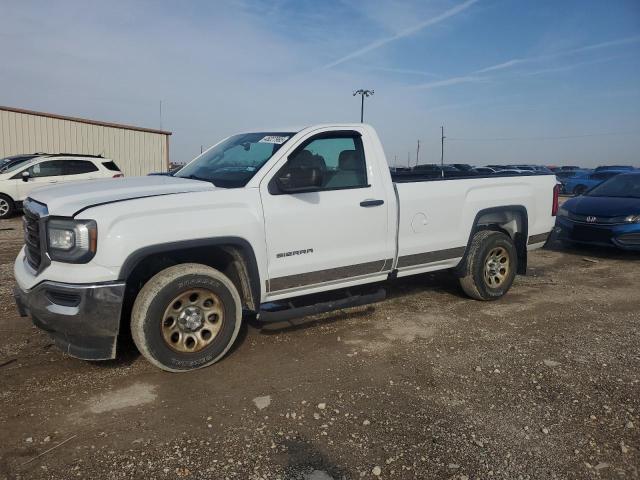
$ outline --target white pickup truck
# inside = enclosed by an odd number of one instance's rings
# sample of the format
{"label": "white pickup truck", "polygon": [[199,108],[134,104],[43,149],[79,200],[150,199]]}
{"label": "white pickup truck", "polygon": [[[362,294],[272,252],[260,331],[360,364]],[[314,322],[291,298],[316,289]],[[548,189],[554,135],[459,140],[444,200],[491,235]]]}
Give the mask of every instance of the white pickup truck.
{"label": "white pickup truck", "polygon": [[152,364],[169,371],[184,371],[209,365],[222,358],[235,341],[244,315],[256,315],[261,322],[277,321],[381,300],[384,296],[383,281],[437,270],[453,269],[467,295],[479,300],[496,300],[509,289],[517,273],[525,273],[528,251],[543,246],[554,225],[558,191],[554,175],[499,175],[453,178],[415,173],[391,173],[375,129],[365,124],[317,125],[297,131],[274,131],[237,134],[217,143],[172,176],[154,176],[108,181],[95,181],[38,189],[24,203],[25,245],[15,261],[15,296],[19,311],[52,336],[58,345],[71,355],[92,360],[115,358],[119,335],[130,332],[138,349]]}

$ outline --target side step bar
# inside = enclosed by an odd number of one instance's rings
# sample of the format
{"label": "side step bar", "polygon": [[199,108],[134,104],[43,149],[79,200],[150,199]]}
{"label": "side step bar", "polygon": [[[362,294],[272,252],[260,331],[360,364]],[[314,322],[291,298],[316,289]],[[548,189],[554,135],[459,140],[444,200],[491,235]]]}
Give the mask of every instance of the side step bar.
{"label": "side step bar", "polygon": [[279,322],[341,309],[355,307],[382,301],[386,298],[386,289],[380,288],[376,292],[362,295],[349,295],[345,298],[296,307],[292,302],[285,304],[267,304],[271,307],[267,310],[261,306],[257,320],[264,323]]}

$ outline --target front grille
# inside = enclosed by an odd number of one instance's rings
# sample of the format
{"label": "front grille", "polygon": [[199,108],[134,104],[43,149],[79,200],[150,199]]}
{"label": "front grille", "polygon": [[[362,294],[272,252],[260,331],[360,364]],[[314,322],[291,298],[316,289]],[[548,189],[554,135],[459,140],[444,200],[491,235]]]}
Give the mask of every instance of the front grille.
{"label": "front grille", "polygon": [[573,221],[578,223],[582,223],[594,225],[610,225],[625,224],[624,217],[611,217],[601,216],[581,215],[569,212],[568,218]]}
{"label": "front grille", "polygon": [[33,211],[29,206],[29,200],[26,200],[23,206],[24,215],[23,216],[25,247],[26,260],[31,267],[37,271],[39,270],[42,264],[41,237],[42,233],[40,227],[40,216],[37,211]]}

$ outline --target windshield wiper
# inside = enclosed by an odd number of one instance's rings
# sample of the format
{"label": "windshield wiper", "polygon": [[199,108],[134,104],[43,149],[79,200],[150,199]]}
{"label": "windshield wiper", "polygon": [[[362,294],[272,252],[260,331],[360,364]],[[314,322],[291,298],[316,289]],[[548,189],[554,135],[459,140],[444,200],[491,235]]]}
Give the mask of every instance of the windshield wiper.
{"label": "windshield wiper", "polygon": [[218,187],[218,185],[213,181],[215,180],[201,177],[192,174],[185,177],[176,177],[179,178],[184,178],[211,183],[214,187]]}
{"label": "windshield wiper", "polygon": [[194,175],[192,174],[185,177],[179,177],[181,178],[185,178],[199,181],[203,181],[211,183],[213,183],[214,182],[210,179],[205,178]]}

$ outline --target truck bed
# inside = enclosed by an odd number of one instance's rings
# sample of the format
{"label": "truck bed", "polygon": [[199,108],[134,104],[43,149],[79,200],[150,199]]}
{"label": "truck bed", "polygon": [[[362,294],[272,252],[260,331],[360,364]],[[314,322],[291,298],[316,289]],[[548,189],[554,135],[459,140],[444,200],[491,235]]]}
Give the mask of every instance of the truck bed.
{"label": "truck bed", "polygon": [[556,180],[554,175],[533,173],[522,175],[473,175],[449,177],[438,177],[420,174],[410,174],[392,175],[398,203],[397,267],[399,276],[457,266],[469,243],[473,226],[483,221],[483,216],[504,226],[505,230],[523,232],[525,237],[546,234],[553,228],[552,205],[553,198],[552,193]]}

